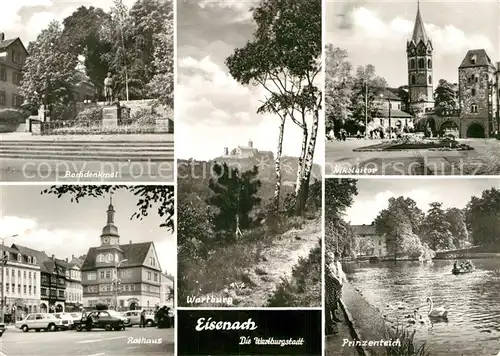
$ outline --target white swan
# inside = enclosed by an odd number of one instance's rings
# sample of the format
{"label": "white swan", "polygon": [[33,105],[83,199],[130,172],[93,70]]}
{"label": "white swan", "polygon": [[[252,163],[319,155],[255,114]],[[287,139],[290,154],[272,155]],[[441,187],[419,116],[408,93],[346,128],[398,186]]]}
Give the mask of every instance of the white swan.
{"label": "white swan", "polygon": [[448,312],[445,308],[442,307],[434,308],[432,298],[428,296],[427,301],[429,304],[430,302],[430,308],[428,312],[428,316],[430,317],[437,318],[447,318]]}

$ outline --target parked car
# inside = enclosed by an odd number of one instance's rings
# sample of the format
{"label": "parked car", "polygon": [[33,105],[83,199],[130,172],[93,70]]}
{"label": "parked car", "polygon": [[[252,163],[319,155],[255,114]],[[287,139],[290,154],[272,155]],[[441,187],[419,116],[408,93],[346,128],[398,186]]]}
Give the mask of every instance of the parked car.
{"label": "parked car", "polygon": [[[133,310],[129,311],[126,311],[121,314],[126,318],[129,319],[127,326],[140,325],[140,322],[141,310]],[[146,326],[154,326],[155,324],[155,316],[154,312],[150,311],[146,311],[145,318]]]}
{"label": "parked car", "polygon": [[38,332],[38,331],[42,330],[49,331],[55,331],[63,329],[67,326],[67,320],[65,325],[64,320],[51,313],[31,313],[33,314],[28,314],[26,318],[15,323],[15,327],[20,329],[25,332],[27,332],[32,329]]}
{"label": "parked car", "polygon": [[93,311],[83,315],[80,323],[77,323],[76,328],[77,331],[81,331],[84,329],[88,331],[96,328],[101,329],[105,329],[106,331],[117,330],[125,330],[125,325],[130,321],[126,318],[125,318],[117,312],[112,310],[101,310],[97,311]]}
{"label": "parked car", "polygon": [[55,313],[54,315],[59,318],[63,320],[63,325],[62,329],[68,329],[72,330],[74,327],[74,318],[68,313],[63,312],[59,313]]}
{"label": "parked car", "polygon": [[0,337],[2,336],[6,329],[5,325],[4,323],[0,323]]}

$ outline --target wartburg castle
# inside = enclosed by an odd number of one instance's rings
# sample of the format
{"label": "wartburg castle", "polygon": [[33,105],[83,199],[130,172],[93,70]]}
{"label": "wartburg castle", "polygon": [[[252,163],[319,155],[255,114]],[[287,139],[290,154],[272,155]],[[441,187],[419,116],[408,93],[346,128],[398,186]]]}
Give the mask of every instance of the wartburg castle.
{"label": "wartburg castle", "polygon": [[[453,86],[455,98],[455,108],[444,112],[439,115],[434,112],[434,86],[435,78],[433,74],[433,46],[431,38],[427,35],[419,6],[418,7],[412,37],[407,42],[408,81],[409,111],[422,113],[418,121],[434,133],[441,133],[450,130],[458,131],[460,138],[486,138],[494,136],[498,129],[500,121],[500,62],[494,64],[484,49],[477,49],[469,50],[458,67],[458,84]],[[397,101],[401,102],[401,98],[393,98]]]}

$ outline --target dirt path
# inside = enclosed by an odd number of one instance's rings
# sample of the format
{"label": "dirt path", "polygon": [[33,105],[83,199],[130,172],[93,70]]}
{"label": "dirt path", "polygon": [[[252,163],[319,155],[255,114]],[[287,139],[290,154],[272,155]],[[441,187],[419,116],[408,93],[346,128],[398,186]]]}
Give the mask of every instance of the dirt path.
{"label": "dirt path", "polygon": [[271,244],[263,249],[260,262],[249,268],[243,273],[245,277],[243,281],[236,281],[227,286],[224,290],[205,295],[201,298],[207,298],[202,302],[196,305],[200,307],[262,307],[267,305],[268,298],[274,293],[278,285],[282,282],[282,278],[291,278],[293,267],[298,263],[300,258],[307,258],[311,250],[318,245],[318,241],[321,237],[321,219],[315,219],[306,222],[301,229],[293,229],[276,238]]}

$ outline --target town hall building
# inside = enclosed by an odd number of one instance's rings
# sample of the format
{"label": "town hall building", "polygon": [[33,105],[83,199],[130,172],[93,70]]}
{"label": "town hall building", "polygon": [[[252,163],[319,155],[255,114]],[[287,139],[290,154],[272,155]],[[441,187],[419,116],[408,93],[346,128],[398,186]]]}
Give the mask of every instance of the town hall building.
{"label": "town hall building", "polygon": [[100,239],[100,245],[89,249],[82,267],[83,304],[84,308],[93,308],[98,304],[105,304],[112,308],[120,310],[132,310],[145,308],[150,309],[160,305],[160,293],[162,273],[154,243],[150,242],[133,243],[131,239],[128,244],[121,244],[120,236],[114,222],[115,211],[110,197],[110,202],[107,212],[107,223],[104,227]]}

